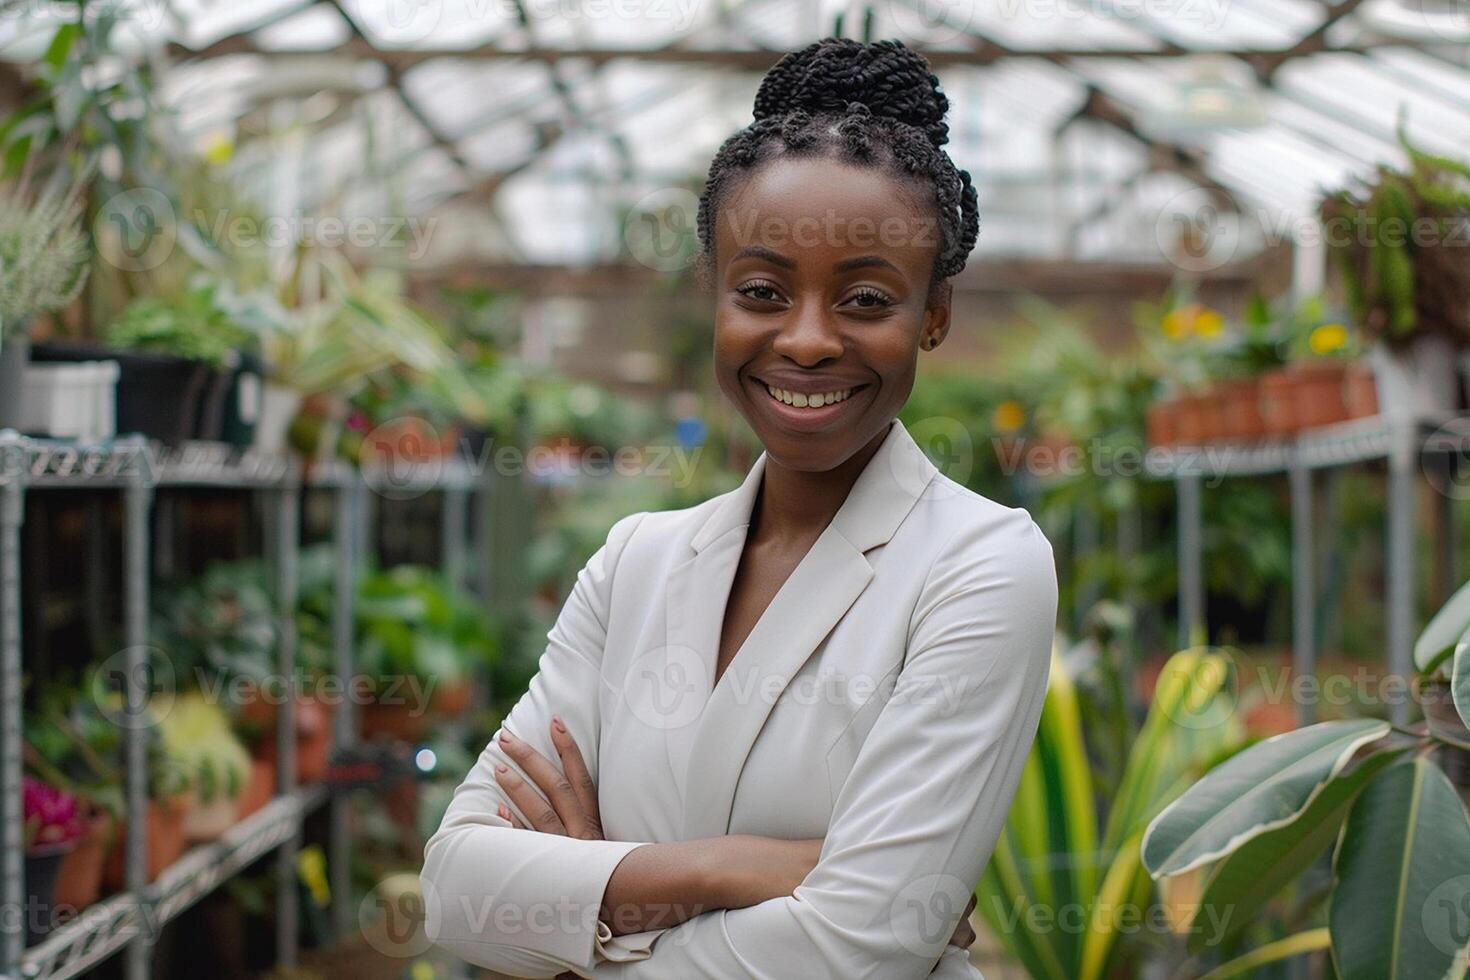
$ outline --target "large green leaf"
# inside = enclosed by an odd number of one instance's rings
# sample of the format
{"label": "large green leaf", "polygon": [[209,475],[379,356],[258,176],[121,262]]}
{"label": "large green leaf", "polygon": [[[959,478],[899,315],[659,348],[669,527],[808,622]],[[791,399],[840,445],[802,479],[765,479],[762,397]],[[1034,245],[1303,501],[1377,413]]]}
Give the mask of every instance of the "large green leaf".
{"label": "large green leaf", "polygon": [[1327,722],[1273,737],[1247,749],[1218,766],[1171,804],[1149,826],[1143,841],[1143,862],[1155,878],[1183,873],[1223,857],[1249,841],[1296,818],[1332,778],[1340,772],[1359,748],[1379,739],[1391,729],[1387,722],[1369,719]]}
{"label": "large green leaf", "polygon": [[1191,926],[1188,944],[1193,954],[1226,941],[1254,920],[1259,909],[1285,886],[1303,872],[1332,845],[1354,800],[1369,781],[1406,750],[1401,749],[1373,754],[1339,776],[1329,781],[1297,818],[1283,826],[1257,836],[1228,855],[1211,870]]}
{"label": "large green leaf", "polygon": [[1470,582],[1457,590],[1432,618],[1417,639],[1414,650],[1414,661],[1419,670],[1428,672],[1450,655],[1457,643],[1470,627]]}
{"label": "large green leaf", "polygon": [[1453,700],[1457,711],[1463,723],[1470,729],[1470,630],[1457,643],[1451,670],[1451,680]]}
{"label": "large green leaf", "polygon": [[1386,770],[1364,790],[1348,815],[1334,857],[1335,885],[1328,908],[1334,963],[1341,980],[1432,980],[1446,976],[1470,940],[1470,821],[1452,783],[1435,764],[1422,756]]}

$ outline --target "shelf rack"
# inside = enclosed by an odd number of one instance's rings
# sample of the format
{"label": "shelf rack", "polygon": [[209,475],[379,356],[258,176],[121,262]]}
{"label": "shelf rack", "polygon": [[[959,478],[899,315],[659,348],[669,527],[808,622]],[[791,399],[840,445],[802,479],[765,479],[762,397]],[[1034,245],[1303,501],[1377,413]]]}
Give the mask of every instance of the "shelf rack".
{"label": "shelf rack", "polygon": [[[135,435],[92,445],[29,438],[0,430],[0,772],[0,900],[7,909],[25,909],[21,800],[22,753],[20,536],[27,492],[76,489],[114,489],[123,493],[125,704],[143,705],[149,605],[149,529],[155,491],[160,488],[208,488],[253,491],[267,497],[265,550],[275,574],[279,636],[278,669],[284,677],[294,671],[300,503],[302,489],[320,487],[337,494],[332,533],[336,570],[333,628],[334,667],[341,678],[352,674],[354,572],[366,550],[374,493],[385,497],[441,491],[445,494],[442,528],[446,569],[463,585],[467,563],[468,500],[486,484],[484,473],[456,460],[362,471],[340,464],[318,467],[307,480],[295,457],[254,453],[208,442],[166,448]],[[150,974],[150,948],[159,928],[248,864],[276,851],[276,963],[291,968],[297,960],[296,860],[305,816],[327,801],[331,807],[329,862],[333,922],[339,936],[351,931],[355,910],[350,907],[350,799],[318,787],[297,787],[294,769],[296,725],[294,700],[287,698],[278,713],[277,797],[217,841],[191,850],[152,883],[145,882],[146,725],[124,725],[128,835],[125,844],[125,891],[89,908],[30,949],[24,947],[24,922],[13,914],[0,924],[0,976],[12,980],[63,980],[125,950],[127,980],[145,980]],[[351,703],[345,702],[333,714],[336,745],[349,745],[356,737]]]}
{"label": "shelf rack", "polygon": [[[1174,481],[1178,503],[1179,645],[1184,648],[1204,626],[1201,489],[1230,478],[1284,473],[1291,484],[1293,669],[1297,676],[1313,676],[1316,664],[1313,565],[1313,483],[1316,472],[1384,460],[1388,468],[1385,584],[1387,600],[1388,668],[1390,675],[1411,677],[1414,634],[1415,563],[1414,559],[1416,470],[1444,479],[1437,501],[1445,517],[1446,534],[1438,542],[1454,577],[1453,507],[1456,497],[1454,458],[1470,449],[1470,416],[1446,414],[1428,417],[1375,416],[1311,430],[1289,439],[1151,450],[1143,462],[1148,476]],[[1409,699],[1396,697],[1389,706],[1390,718],[1398,724],[1408,721]],[[1299,722],[1306,725],[1315,719],[1315,706],[1302,698],[1298,703]]]}

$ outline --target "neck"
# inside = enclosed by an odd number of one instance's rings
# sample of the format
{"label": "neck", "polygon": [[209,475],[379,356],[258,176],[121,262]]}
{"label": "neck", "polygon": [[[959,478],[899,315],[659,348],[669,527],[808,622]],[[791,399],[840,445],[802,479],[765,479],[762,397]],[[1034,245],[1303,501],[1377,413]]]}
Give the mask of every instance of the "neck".
{"label": "neck", "polygon": [[841,507],[863,470],[881,445],[890,428],[886,425],[868,443],[840,465],[830,470],[816,472],[790,469],[767,457],[761,486],[753,510],[750,533],[751,538],[768,542],[789,541],[811,541],[821,534]]}

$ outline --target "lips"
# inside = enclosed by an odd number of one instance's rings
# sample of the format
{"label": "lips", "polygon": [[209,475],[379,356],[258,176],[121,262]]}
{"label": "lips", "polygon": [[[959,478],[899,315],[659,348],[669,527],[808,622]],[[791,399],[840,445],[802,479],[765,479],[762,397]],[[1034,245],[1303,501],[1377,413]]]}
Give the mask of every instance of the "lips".
{"label": "lips", "polygon": [[783,379],[779,382],[751,377],[753,398],[759,402],[765,415],[782,428],[805,432],[826,429],[850,413],[859,411],[858,397],[871,386],[867,384],[804,378],[799,381]]}

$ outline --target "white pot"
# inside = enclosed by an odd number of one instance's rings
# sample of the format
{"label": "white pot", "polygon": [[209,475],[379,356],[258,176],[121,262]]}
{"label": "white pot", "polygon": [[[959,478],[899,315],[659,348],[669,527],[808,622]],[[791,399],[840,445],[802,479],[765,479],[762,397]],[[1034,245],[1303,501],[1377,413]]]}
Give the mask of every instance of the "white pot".
{"label": "white pot", "polygon": [[183,819],[183,837],[190,843],[199,843],[218,839],[237,822],[239,810],[238,800],[220,797],[207,804],[200,803],[196,801],[186,809]]}
{"label": "white pot", "polygon": [[286,450],[289,426],[300,408],[302,397],[300,392],[266,381],[261,392],[259,402],[259,413],[256,423],[253,446],[257,450],[264,453],[282,453]]}
{"label": "white pot", "polygon": [[1410,417],[1419,418],[1454,412],[1459,401],[1454,348],[1448,338],[1428,335],[1417,337],[1401,350],[1394,350],[1378,342],[1369,353],[1369,362],[1373,370],[1378,393],[1380,413],[1386,416]]}
{"label": "white pot", "polygon": [[91,362],[32,364],[24,369],[19,427],[24,431],[51,437],[95,442],[115,436],[115,405],[119,368],[116,361],[95,361]]}

